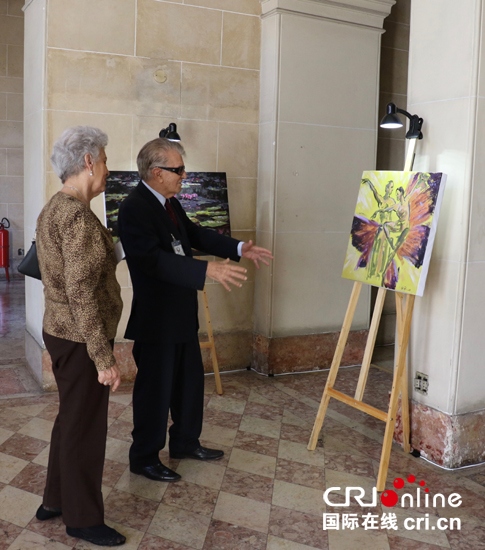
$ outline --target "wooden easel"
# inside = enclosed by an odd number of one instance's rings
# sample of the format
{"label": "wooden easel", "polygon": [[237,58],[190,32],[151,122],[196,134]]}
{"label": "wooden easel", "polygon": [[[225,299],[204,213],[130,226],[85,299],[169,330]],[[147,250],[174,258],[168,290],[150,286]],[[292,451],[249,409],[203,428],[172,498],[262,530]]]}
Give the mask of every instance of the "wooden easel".
{"label": "wooden easel", "polygon": [[[386,288],[379,288],[365,349],[358,382],[354,397],[349,396],[334,389],[334,386],[349,333],[362,286],[361,282],[355,282],[353,288],[334,356],[308,445],[308,450],[315,450],[317,442],[323,423],[330,398],[332,397],[350,406],[374,417],[386,423],[376,488],[382,492],[385,488],[400,394],[401,398],[403,433],[403,447],[406,452],[410,452],[410,436],[408,390],[408,383],[406,361],[415,296],[395,292],[396,304],[397,338],[395,353],[395,364],[392,387],[388,411],[386,412],[364,403],[362,400],[369,371],[386,292]],[[405,164],[404,171],[411,171],[413,163],[417,139],[411,139],[408,148]]]}
{"label": "wooden easel", "polygon": [[202,293],[208,340],[200,342],[201,349],[210,349],[211,358],[213,367],[214,376],[215,378],[216,390],[219,395],[223,395],[223,392],[218,363],[212,327],[207,294],[204,286]]}
{"label": "wooden easel", "polygon": [[[219,395],[223,394],[222,386],[215,345],[215,341],[212,328],[210,312],[207,293],[204,285],[204,289],[202,291],[201,290],[204,308],[204,315],[206,323],[207,334],[208,338],[207,341],[199,341],[200,347],[202,349],[209,349],[215,378],[216,390]],[[203,256],[206,254],[193,249],[194,257]]]}

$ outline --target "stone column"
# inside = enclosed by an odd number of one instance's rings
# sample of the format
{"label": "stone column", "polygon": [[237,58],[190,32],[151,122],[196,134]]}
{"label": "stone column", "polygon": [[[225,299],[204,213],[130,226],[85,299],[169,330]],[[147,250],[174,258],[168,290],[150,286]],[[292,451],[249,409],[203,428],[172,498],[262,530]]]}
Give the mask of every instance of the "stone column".
{"label": "stone column", "polygon": [[[375,168],[378,114],[377,114],[380,49],[383,20],[389,13],[395,0],[343,0],[338,3],[325,0],[262,0],[262,43],[257,224],[257,241],[274,251],[275,259],[270,270],[261,270],[256,280],[255,299],[255,333],[253,366],[260,371],[269,374],[326,367],[330,364],[353,284],[340,278],[362,171]],[[370,287],[364,285],[344,360],[347,365],[360,362],[369,323]]]}
{"label": "stone column", "polygon": [[424,296],[416,301],[410,356],[412,377],[417,370],[429,376],[429,387],[427,395],[412,392],[412,445],[432,460],[449,468],[484,461],[485,412],[485,339],[483,335],[485,298],[483,283],[485,276],[485,248],[483,207],[485,203],[485,164],[483,152],[485,143],[484,4],[483,0],[427,0],[412,3],[411,22],[408,110],[424,118],[424,139],[418,145],[414,170],[446,172],[448,176],[433,254]]}
{"label": "stone column", "polygon": [[[45,202],[46,196],[46,173],[45,166],[46,158],[44,146],[45,138],[45,102],[44,104],[46,36],[47,25],[46,0],[30,0],[24,5],[25,27],[25,40],[24,69],[28,79],[25,84],[24,95],[24,220],[25,250],[30,247],[30,241],[35,232],[35,222]],[[42,337],[42,321],[44,305],[41,282],[26,276],[25,283],[26,305],[26,324],[25,341],[26,359],[37,381],[44,387],[42,367],[45,354]]]}

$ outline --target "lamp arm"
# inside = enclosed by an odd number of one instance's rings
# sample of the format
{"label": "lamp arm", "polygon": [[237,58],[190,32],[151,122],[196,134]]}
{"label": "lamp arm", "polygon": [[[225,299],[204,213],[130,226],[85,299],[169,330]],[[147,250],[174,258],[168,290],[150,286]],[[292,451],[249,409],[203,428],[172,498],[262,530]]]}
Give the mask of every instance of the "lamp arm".
{"label": "lamp arm", "polygon": [[396,111],[406,116],[410,120],[409,129],[406,135],[406,139],[422,139],[423,137],[421,130],[423,122],[423,119],[415,115],[411,115],[410,113],[403,109],[396,107]]}
{"label": "lamp arm", "polygon": [[412,115],[408,112],[405,110],[398,107],[396,107],[396,112],[400,113],[406,116],[407,118],[412,119],[413,116],[417,116],[416,115]]}

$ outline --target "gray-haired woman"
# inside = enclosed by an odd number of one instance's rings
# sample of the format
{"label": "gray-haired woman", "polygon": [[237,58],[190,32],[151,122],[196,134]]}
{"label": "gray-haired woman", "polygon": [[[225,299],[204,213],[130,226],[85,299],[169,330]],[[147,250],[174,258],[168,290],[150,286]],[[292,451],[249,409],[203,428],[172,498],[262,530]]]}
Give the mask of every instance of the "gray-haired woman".
{"label": "gray-haired woman", "polygon": [[37,222],[37,247],[45,298],[45,311],[43,323],[43,339],[52,360],[52,367],[59,391],[59,412],[53,427],[45,491],[42,504],[36,514],[37,519],[45,520],[62,515],[67,534],[103,546],[123,545],[126,537],[104,524],[104,509],[101,488],[106,443],[109,390],[115,391],[120,384],[120,374],[112,349],[122,307],[120,288],[115,276],[116,260],[111,235],[90,209],[90,200],[104,191],[108,174],[105,149],[108,139],[106,134],[97,128],[79,126],[67,129],[55,143],[51,160],[55,171],[63,183],[62,189],[52,197],[42,210]]}

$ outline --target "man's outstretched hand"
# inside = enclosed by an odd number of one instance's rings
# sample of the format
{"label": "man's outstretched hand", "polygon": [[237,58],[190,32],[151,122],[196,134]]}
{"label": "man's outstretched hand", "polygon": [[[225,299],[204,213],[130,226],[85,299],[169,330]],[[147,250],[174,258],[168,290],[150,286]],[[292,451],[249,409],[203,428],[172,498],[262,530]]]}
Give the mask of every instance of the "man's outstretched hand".
{"label": "man's outstretched hand", "polygon": [[[241,287],[242,285],[241,281],[247,281],[246,273],[247,271],[245,268],[229,263],[229,259],[222,261],[210,261],[208,264],[206,275],[223,285],[226,290],[231,291],[230,285]],[[273,259],[271,252],[263,247],[256,246],[250,241],[242,245],[242,257],[250,260],[254,262],[255,266],[259,269],[259,261],[269,266],[269,260]]]}
{"label": "man's outstretched hand", "polygon": [[209,261],[208,263],[206,275],[209,277],[222,284],[226,290],[231,291],[230,284],[240,288],[243,284],[239,281],[247,281],[246,273],[247,271],[245,268],[229,263],[229,259],[222,261]]}
{"label": "man's outstretched hand", "polygon": [[254,245],[252,239],[248,242],[243,244],[242,249],[242,257],[250,260],[254,262],[255,266],[259,269],[259,263],[260,261],[266,265],[269,265],[269,260],[273,259],[272,253],[267,249]]}

